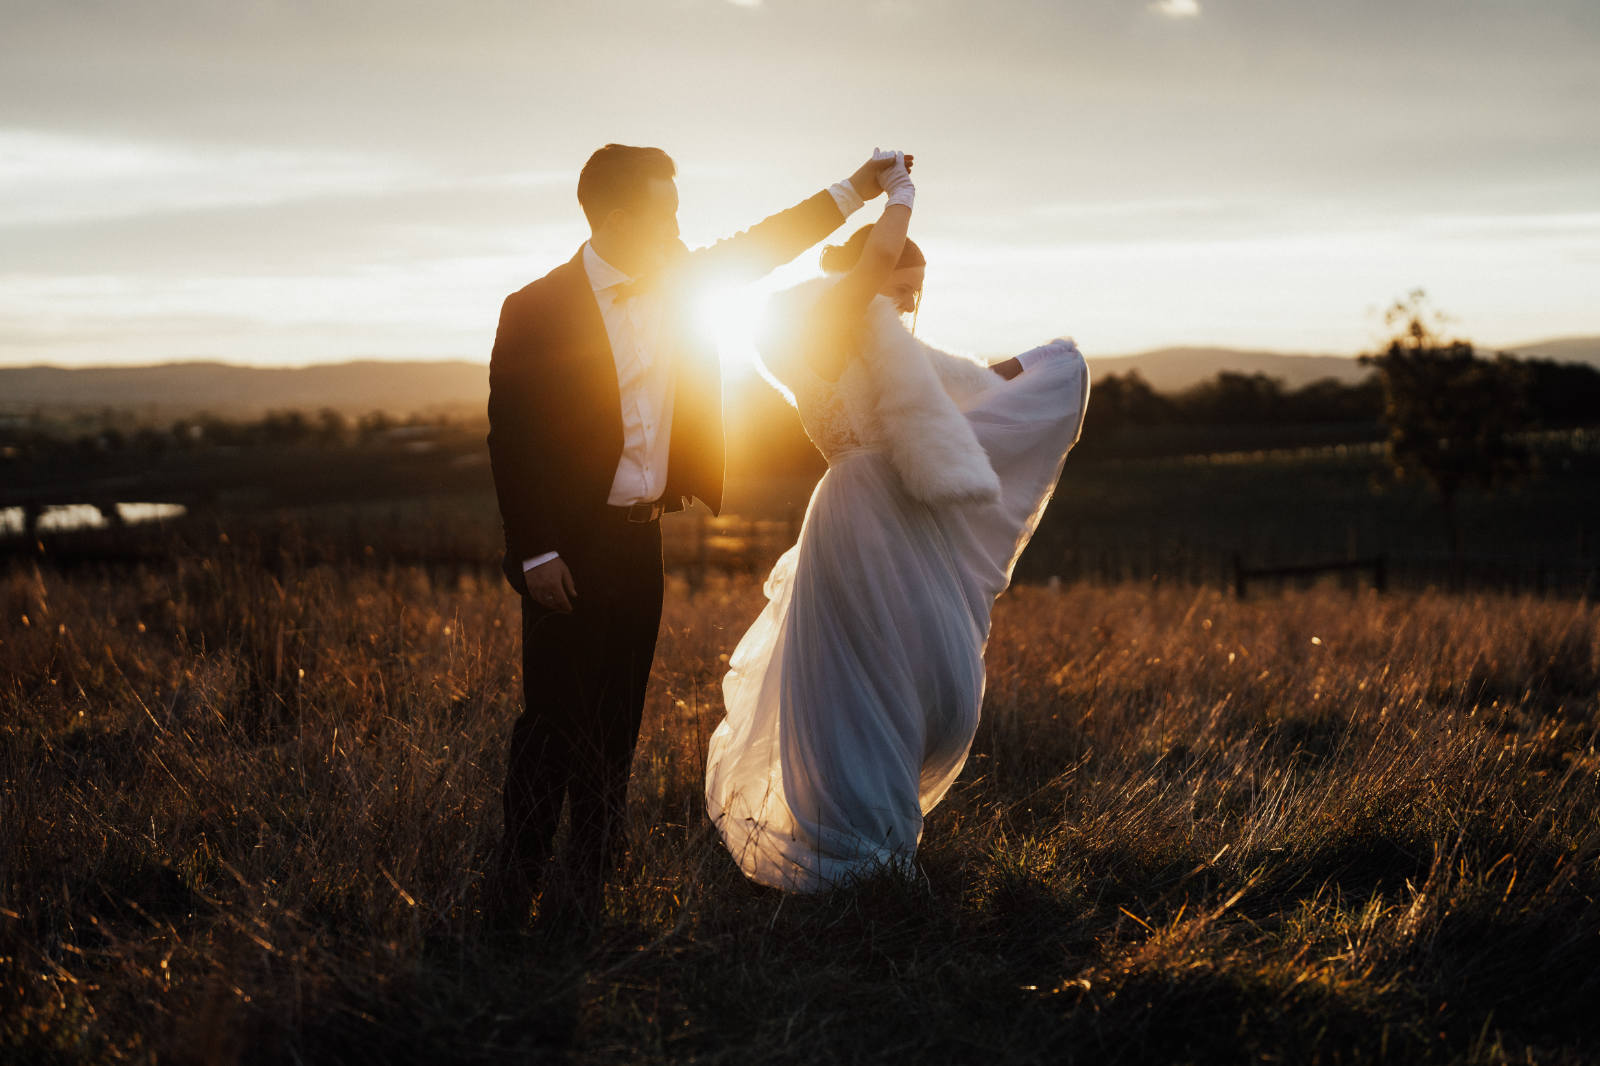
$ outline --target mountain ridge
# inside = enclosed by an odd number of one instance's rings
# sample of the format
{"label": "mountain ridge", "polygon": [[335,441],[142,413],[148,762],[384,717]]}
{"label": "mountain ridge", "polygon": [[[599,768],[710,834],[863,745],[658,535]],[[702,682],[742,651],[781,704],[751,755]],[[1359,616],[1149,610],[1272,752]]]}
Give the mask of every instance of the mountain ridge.
{"label": "mountain ridge", "polygon": [[[252,417],[272,410],[332,408],[350,416],[381,410],[393,415],[482,413],[488,396],[487,364],[463,359],[391,360],[371,358],[296,367],[256,367],[217,360],[181,361],[133,366],[64,367],[45,365],[0,368],[0,411],[16,414],[38,409],[83,411],[109,408],[139,411],[153,416],[180,417],[203,413],[232,417]],[[1136,371],[1157,391],[1177,392],[1226,371],[1277,377],[1291,390],[1327,377],[1349,384],[1370,372],[1352,356],[1284,353],[1222,347],[1176,346],[1123,355],[1088,356],[1095,377]],[[1520,356],[1600,366],[1600,336],[1574,336],[1524,343],[1500,349]]]}

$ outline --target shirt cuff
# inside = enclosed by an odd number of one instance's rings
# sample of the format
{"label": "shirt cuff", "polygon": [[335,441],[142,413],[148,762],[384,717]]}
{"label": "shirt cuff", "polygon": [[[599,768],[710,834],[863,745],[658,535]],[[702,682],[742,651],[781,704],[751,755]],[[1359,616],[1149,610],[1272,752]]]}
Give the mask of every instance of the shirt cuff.
{"label": "shirt cuff", "polygon": [[833,198],[842,215],[847,218],[853,213],[864,205],[865,201],[855,190],[852,184],[848,180],[834,183],[827,190]]}
{"label": "shirt cuff", "polygon": [[522,571],[526,573],[531,570],[559,557],[559,553],[552,551],[533,557],[526,559],[522,562]]}

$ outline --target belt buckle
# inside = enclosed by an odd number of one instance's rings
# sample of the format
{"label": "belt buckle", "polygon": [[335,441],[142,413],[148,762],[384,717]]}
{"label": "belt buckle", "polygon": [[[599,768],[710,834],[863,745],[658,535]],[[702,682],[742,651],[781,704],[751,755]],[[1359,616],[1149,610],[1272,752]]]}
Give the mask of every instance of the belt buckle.
{"label": "belt buckle", "polygon": [[654,520],[659,516],[660,502],[640,502],[629,506],[626,517],[627,521],[634,523],[647,523]]}

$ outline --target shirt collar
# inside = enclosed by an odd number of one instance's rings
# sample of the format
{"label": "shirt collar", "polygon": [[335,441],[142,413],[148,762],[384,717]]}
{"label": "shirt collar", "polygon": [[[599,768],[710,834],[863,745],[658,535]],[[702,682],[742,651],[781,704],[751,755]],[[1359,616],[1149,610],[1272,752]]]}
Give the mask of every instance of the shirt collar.
{"label": "shirt collar", "polygon": [[630,282],[634,279],[605,260],[594,250],[591,242],[586,242],[583,247],[583,262],[592,290],[597,292]]}

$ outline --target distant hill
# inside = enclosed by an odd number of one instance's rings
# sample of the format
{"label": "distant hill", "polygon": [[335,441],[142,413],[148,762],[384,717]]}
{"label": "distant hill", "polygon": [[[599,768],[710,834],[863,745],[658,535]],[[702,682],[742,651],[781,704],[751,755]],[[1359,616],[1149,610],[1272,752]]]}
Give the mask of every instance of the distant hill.
{"label": "distant hill", "polygon": [[182,362],[136,367],[57,368],[53,367],[0,368],[0,409],[15,411],[37,408],[94,410],[109,407],[164,417],[178,417],[204,412],[231,417],[252,417],[270,410],[334,408],[349,416],[380,410],[393,414],[483,412],[488,392],[487,366],[467,361],[401,361],[365,360],[295,368],[261,368],[209,362]]}
{"label": "distant hill", "polygon": [[[366,360],[294,368],[252,367],[216,362],[179,362],[147,366],[71,368],[41,366],[0,369],[0,411],[16,413],[35,409],[92,411],[110,407],[154,418],[172,418],[204,413],[233,418],[256,417],[270,410],[333,408],[350,417],[381,409],[391,415],[430,414],[481,415],[487,399],[488,377],[485,364],[461,360],[421,361]],[[1293,389],[1326,377],[1350,384],[1368,372],[1353,356],[1295,355],[1223,348],[1173,347],[1130,355],[1090,357],[1091,370],[1099,376],[1136,370],[1158,391],[1176,392],[1227,371],[1264,374],[1284,380]],[[1571,337],[1519,344],[1507,349],[1525,357],[1600,366],[1600,337]]]}
{"label": "distant hill", "polygon": [[[1289,389],[1298,388],[1317,380],[1331,378],[1347,385],[1361,379],[1369,372],[1354,356],[1281,354],[1272,352],[1208,347],[1174,347],[1121,356],[1088,357],[1092,372],[1104,375],[1135,370],[1158,392],[1177,392],[1209,379],[1224,371],[1252,374],[1259,373],[1284,380]],[[1500,349],[1489,347],[1482,349],[1484,355],[1503,350],[1521,357],[1590,365],[1600,369],[1600,336],[1580,336],[1521,343]]]}
{"label": "distant hill", "polygon": [[1346,384],[1360,380],[1370,372],[1353,357],[1332,355],[1286,355],[1270,352],[1200,347],[1175,347],[1122,356],[1088,357],[1092,375],[1122,374],[1134,370],[1158,392],[1177,392],[1213,378],[1225,371],[1252,374],[1260,373],[1283,380],[1288,388],[1298,388],[1317,380],[1332,378]]}
{"label": "distant hill", "polygon": [[1510,353],[1526,358],[1533,358],[1570,363],[1580,363],[1600,368],[1600,336],[1583,336],[1552,339],[1543,341],[1518,344],[1504,349]]}

